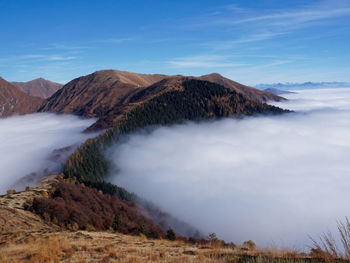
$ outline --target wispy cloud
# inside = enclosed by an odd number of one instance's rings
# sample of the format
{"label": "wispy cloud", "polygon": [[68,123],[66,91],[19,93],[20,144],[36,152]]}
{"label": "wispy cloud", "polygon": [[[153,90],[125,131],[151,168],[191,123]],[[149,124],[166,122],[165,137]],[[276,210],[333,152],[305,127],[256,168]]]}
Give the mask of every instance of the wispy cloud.
{"label": "wispy cloud", "polygon": [[220,8],[227,10],[237,12],[243,12],[247,9],[245,9],[241,7],[236,4],[231,4],[223,6]]}
{"label": "wispy cloud", "polygon": [[123,38],[111,38],[95,40],[91,41],[93,43],[101,43],[114,44],[118,44],[128,42],[135,40],[135,38],[130,37],[127,37]]}
{"label": "wispy cloud", "polygon": [[45,47],[39,49],[42,50],[56,50],[57,52],[61,51],[78,52],[88,49],[91,49],[96,48],[96,44],[119,44],[135,40],[137,38],[129,37],[126,37],[122,38],[107,38],[88,40],[85,41],[80,43],[79,42],[71,43],[53,43]]}
{"label": "wispy cloud", "polygon": [[222,67],[234,67],[243,66],[247,64],[239,63],[234,63],[230,62],[228,57],[224,56],[214,55],[200,55],[198,56],[194,56],[177,58],[173,60],[168,62],[171,65],[176,67],[197,68],[201,67],[199,68]]}
{"label": "wispy cloud", "polygon": [[220,7],[220,12],[216,15],[210,14],[210,19],[207,19],[207,16],[193,18],[191,23],[185,23],[191,27],[197,28],[204,27],[216,27],[229,32],[234,32],[237,37],[233,39],[209,43],[210,46],[219,49],[229,49],[241,44],[264,41],[288,34],[307,27],[320,26],[325,24],[329,25],[333,20],[350,16],[350,1],[336,1],[324,1],[311,5],[307,5],[293,9],[266,10],[242,9],[235,5],[224,8]]}
{"label": "wispy cloud", "polygon": [[77,57],[75,56],[63,56],[57,55],[54,55],[50,56],[44,58],[50,61],[64,61],[77,59]]}
{"label": "wispy cloud", "polygon": [[258,32],[260,33],[256,33],[249,35],[245,35],[239,38],[231,40],[223,41],[218,41],[207,43],[205,45],[215,49],[218,50],[226,49],[230,49],[240,44],[251,43],[266,40],[280,36],[284,35],[287,33],[285,32]]}
{"label": "wispy cloud", "polygon": [[74,51],[78,51],[91,48],[90,46],[86,45],[82,45],[76,44],[78,45],[71,44],[53,43],[46,47],[41,48],[41,50],[65,50]]}
{"label": "wispy cloud", "polygon": [[10,57],[0,58],[0,62],[18,62],[29,61],[33,62],[38,61],[38,62],[43,61],[67,61],[74,60],[78,58],[77,56],[73,56],[61,54],[27,54],[25,55],[14,56]]}
{"label": "wispy cloud", "polygon": [[350,7],[341,8],[329,9],[324,8],[317,10],[297,10],[279,11],[279,12],[266,15],[256,16],[246,18],[236,19],[228,19],[218,20],[213,23],[217,24],[231,25],[236,24],[264,22],[264,25],[280,26],[285,25],[292,26],[294,27],[309,22],[328,19],[333,18],[350,15]]}

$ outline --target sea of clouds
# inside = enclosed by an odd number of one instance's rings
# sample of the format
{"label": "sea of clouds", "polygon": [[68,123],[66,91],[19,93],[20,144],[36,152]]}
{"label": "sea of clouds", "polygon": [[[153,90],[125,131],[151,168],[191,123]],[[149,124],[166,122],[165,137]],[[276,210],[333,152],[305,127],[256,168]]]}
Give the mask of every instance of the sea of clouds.
{"label": "sea of clouds", "polygon": [[285,246],[301,248],[311,243],[308,235],[317,238],[322,232],[335,229],[336,221],[350,215],[348,203],[350,196],[350,88],[340,89],[298,90],[296,94],[287,94],[289,101],[274,104],[296,112],[279,116],[248,117],[241,120],[227,119],[212,122],[196,123],[190,122],[185,124],[158,128],[149,133],[144,131],[130,136],[122,143],[114,146],[109,155],[117,167],[111,181],[153,202],[162,209],[195,226],[205,233],[214,232],[221,238],[238,243],[251,239],[261,246]]}
{"label": "sea of clouds", "polygon": [[33,185],[42,177],[60,169],[61,163],[77,146],[88,138],[97,134],[83,134],[82,131],[95,122],[95,119],[85,120],[78,117],[70,115],[59,115],[47,113],[40,113],[13,117],[4,119],[0,119],[0,136],[1,140],[0,149],[0,177],[1,181],[0,186],[0,194],[4,194],[8,188],[21,190],[27,185]]}

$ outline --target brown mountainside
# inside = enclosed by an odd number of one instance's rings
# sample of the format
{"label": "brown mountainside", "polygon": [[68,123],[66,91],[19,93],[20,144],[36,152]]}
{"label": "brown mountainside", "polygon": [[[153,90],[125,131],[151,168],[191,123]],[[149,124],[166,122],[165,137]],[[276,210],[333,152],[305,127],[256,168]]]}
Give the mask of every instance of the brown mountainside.
{"label": "brown mountainside", "polygon": [[185,79],[196,79],[214,82],[244,95],[249,99],[256,101],[263,102],[270,100],[278,101],[283,100],[283,98],[273,94],[255,89],[238,83],[228,79],[218,74],[212,74],[199,77],[170,76],[157,74],[141,74],[115,70],[103,70],[73,80],[67,84],[44,102],[39,111],[45,112],[68,113],[72,113],[87,117],[96,117],[100,120],[94,125],[94,129],[111,127],[114,121],[116,120],[136,103],[151,97],[156,94],[162,91],[181,86],[181,82]]}
{"label": "brown mountainside", "polygon": [[181,76],[174,76],[172,77],[168,77],[157,82],[147,87],[137,89],[123,97],[122,101],[109,110],[97,120],[98,121],[88,128],[92,131],[111,127],[117,121],[122,119],[126,113],[130,111],[139,105],[146,102],[150,99],[165,92],[173,90],[183,90],[182,82],[188,78]]}
{"label": "brown mountainside", "polygon": [[123,104],[123,100],[128,96],[142,87],[148,86],[166,77],[165,75],[153,75],[139,74],[113,70],[105,70],[101,71],[98,71],[92,74],[75,79],[67,84],[46,101],[40,109],[40,111],[47,111],[61,113],[74,113],[86,117],[102,117],[118,105]]}
{"label": "brown mountainside", "polygon": [[0,117],[7,117],[16,114],[24,114],[36,112],[42,103],[42,99],[35,97],[30,96],[10,83],[6,81],[0,77]]}
{"label": "brown mountainside", "polygon": [[59,83],[49,81],[42,78],[38,78],[31,81],[25,82],[12,82],[10,83],[22,90],[28,94],[32,96],[39,97],[45,99],[51,96],[57,91],[63,87],[63,85]]}

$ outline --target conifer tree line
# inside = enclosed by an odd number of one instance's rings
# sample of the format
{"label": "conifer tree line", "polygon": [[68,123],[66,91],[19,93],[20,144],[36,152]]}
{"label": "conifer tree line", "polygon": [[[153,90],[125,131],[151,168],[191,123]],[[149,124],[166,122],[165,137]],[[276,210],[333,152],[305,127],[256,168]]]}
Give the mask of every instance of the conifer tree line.
{"label": "conifer tree line", "polygon": [[148,126],[159,125],[169,125],[181,123],[188,120],[195,121],[209,120],[226,117],[232,117],[239,118],[243,116],[250,116],[256,114],[280,114],[288,111],[267,104],[254,101],[248,99],[241,94],[212,82],[191,79],[183,81],[181,90],[171,90],[160,94],[142,103],[129,112],[112,128],[105,131],[97,137],[88,140],[71,155],[64,165],[64,173],[66,177],[73,178],[88,186],[118,197],[122,200],[131,201],[135,199],[133,195],[129,193],[124,189],[107,182],[105,180],[110,170],[110,164],[104,154],[105,150],[114,143],[118,142],[123,135],[135,132]]}

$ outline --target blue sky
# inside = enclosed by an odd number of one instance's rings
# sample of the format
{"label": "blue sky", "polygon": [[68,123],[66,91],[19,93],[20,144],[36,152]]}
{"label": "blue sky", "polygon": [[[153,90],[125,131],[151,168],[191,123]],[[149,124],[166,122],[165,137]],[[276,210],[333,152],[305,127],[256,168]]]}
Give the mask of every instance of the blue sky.
{"label": "blue sky", "polygon": [[144,73],[199,75],[216,72],[237,81],[251,85],[262,83],[318,81],[350,81],[350,0],[301,0],[286,1],[282,0],[198,1],[185,0],[169,1],[159,1],[65,0],[40,1],[36,0],[0,0],[0,76],[10,81],[25,81],[40,77],[64,83],[74,78],[103,69],[116,69]]}

